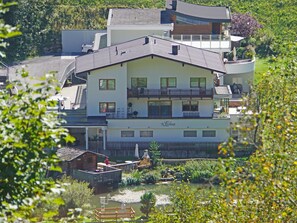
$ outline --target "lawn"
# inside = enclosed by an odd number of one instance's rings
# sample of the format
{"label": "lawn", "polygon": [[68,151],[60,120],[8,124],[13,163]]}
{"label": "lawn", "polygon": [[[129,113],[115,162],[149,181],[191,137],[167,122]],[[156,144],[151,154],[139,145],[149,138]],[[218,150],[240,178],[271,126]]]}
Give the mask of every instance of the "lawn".
{"label": "lawn", "polygon": [[257,84],[262,77],[263,73],[266,73],[268,71],[269,67],[273,66],[275,64],[272,62],[270,62],[268,57],[266,58],[256,58],[255,71],[254,80],[254,84]]}

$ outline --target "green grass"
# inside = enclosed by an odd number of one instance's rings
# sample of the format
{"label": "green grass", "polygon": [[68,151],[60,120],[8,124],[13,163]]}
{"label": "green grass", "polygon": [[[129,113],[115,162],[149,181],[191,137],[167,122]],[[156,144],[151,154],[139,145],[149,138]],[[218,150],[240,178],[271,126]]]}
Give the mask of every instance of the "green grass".
{"label": "green grass", "polygon": [[254,84],[257,84],[260,80],[261,79],[263,74],[267,72],[269,68],[270,67],[274,65],[274,63],[269,61],[269,60],[268,56],[267,58],[256,58],[255,71],[254,80]]}

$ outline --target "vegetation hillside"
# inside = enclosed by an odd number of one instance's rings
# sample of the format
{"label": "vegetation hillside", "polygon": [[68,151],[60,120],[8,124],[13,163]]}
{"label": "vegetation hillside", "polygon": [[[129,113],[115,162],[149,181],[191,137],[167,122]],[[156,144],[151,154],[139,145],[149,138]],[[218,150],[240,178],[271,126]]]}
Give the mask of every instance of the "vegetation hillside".
{"label": "vegetation hillside", "polygon": [[[11,24],[20,26],[23,35],[15,39],[11,40],[11,46],[8,50],[8,60],[13,61],[23,59],[29,56],[39,55],[48,52],[55,52],[60,50],[60,46],[61,30],[70,29],[102,29],[106,28],[106,19],[110,8],[165,8],[165,0],[58,0],[39,0],[37,5],[35,0],[19,0],[18,5],[12,8],[10,13],[6,14],[4,19]],[[232,12],[248,13],[261,23],[263,28],[251,41],[264,51],[259,53],[264,55],[268,53],[275,54],[284,51],[283,42],[290,42],[296,40],[297,26],[297,18],[294,12],[297,12],[297,6],[293,0],[273,0],[269,1],[265,0],[199,0],[184,0],[187,2],[197,4],[223,6],[230,6]]]}

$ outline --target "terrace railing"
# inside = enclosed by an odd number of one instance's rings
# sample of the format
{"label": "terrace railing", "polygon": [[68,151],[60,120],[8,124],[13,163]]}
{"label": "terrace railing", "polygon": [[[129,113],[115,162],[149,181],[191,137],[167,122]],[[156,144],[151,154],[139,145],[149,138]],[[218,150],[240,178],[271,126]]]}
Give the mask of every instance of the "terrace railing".
{"label": "terrace railing", "polygon": [[161,89],[153,89],[139,88],[137,89],[128,89],[128,98],[173,98],[181,98],[185,97],[190,98],[212,98],[213,96],[213,89],[204,89],[200,88],[194,89],[177,89],[173,88]]}
{"label": "terrace railing", "polygon": [[188,34],[190,35],[177,34],[179,35],[175,34],[170,37],[168,37],[172,40],[178,42],[195,47],[199,48],[208,49],[231,49],[231,40],[230,36],[222,35],[198,35],[192,34],[194,35]]}

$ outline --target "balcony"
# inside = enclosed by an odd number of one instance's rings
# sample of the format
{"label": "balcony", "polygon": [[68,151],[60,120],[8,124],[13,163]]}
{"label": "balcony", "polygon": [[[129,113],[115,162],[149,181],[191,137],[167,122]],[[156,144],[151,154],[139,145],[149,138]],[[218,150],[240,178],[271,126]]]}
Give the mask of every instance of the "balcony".
{"label": "balcony", "polygon": [[230,61],[225,62],[225,66],[227,71],[227,74],[249,74],[254,72],[255,68],[255,60],[247,59],[244,60]]}
{"label": "balcony", "polygon": [[231,41],[230,36],[220,35],[171,35],[171,40],[182,43],[183,44],[199,48],[206,49],[218,49],[228,51],[231,49]]}
{"label": "balcony", "polygon": [[200,88],[192,89],[172,89],[174,88],[166,89],[153,89],[139,88],[137,89],[128,89],[128,98],[202,98],[213,98],[213,89],[204,89]]}

